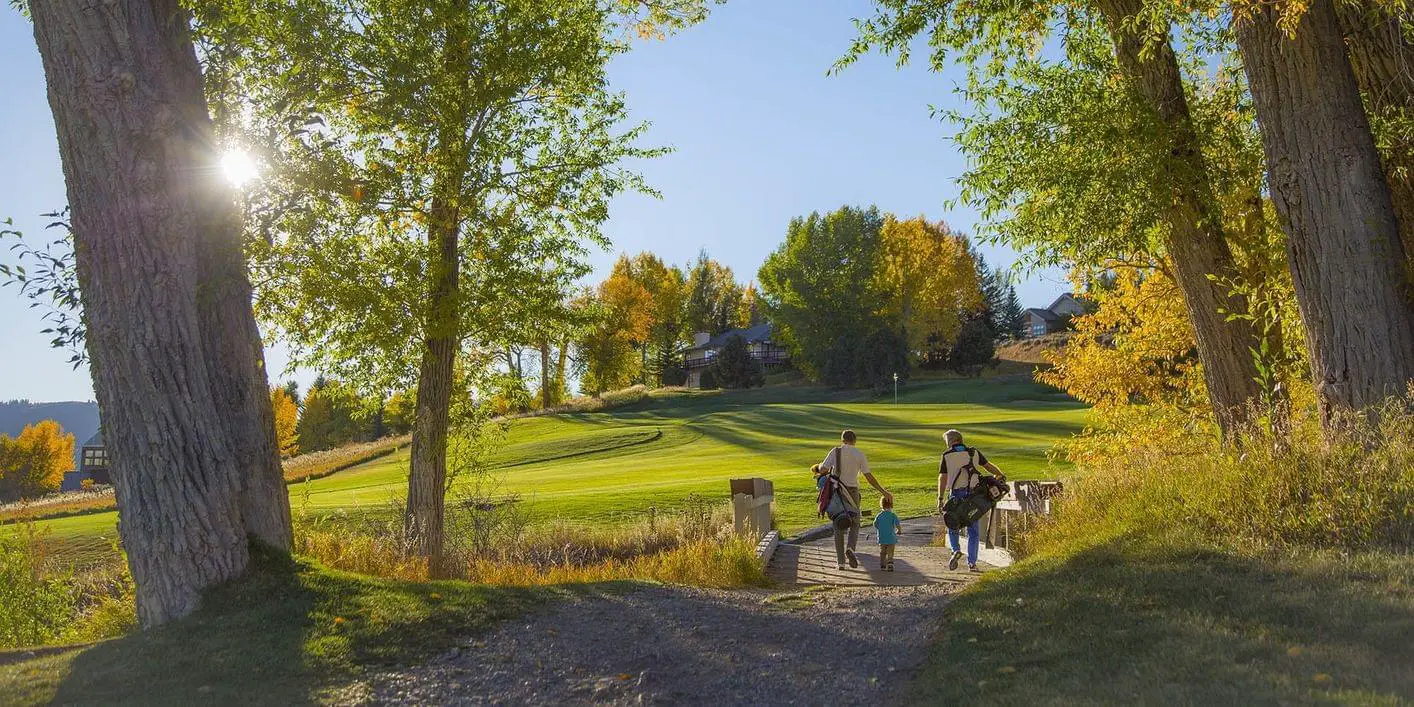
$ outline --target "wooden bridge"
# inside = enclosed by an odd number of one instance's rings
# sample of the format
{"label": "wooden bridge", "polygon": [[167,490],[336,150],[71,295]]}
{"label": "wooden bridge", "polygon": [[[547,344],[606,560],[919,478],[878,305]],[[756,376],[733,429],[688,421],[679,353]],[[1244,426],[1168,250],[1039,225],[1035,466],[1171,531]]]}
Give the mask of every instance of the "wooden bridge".
{"label": "wooden bridge", "polygon": [[[856,551],[859,567],[840,570],[837,566],[832,532],[826,527],[808,533],[797,541],[783,543],[770,527],[770,509],[773,498],[772,483],[762,479],[742,479],[731,482],[737,530],[761,538],[757,553],[767,560],[767,574],[775,583],[787,585],[886,586],[914,586],[928,584],[965,584],[979,575],[968,570],[964,558],[956,571],[946,568],[951,553],[939,515],[903,520],[892,573],[880,568],[876,530],[872,526],[872,515],[863,519]],[[1012,559],[1007,549],[1011,528],[1026,514],[1048,512],[1049,497],[1060,490],[1055,482],[1014,482],[1011,493],[982,523],[978,569],[984,572],[1009,565]],[[960,538],[965,552],[967,537]]]}

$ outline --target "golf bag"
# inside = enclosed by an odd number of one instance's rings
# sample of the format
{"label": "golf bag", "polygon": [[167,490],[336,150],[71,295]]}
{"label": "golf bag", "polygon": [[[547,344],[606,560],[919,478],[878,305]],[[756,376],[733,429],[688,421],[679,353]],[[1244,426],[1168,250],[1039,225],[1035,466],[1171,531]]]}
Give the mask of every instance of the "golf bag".
{"label": "golf bag", "polygon": [[998,502],[1009,492],[1007,484],[999,479],[989,476],[979,477],[976,486],[972,488],[968,496],[962,498],[952,497],[944,504],[943,515],[944,525],[951,530],[960,530],[979,520],[994,508]]}
{"label": "golf bag", "polygon": [[827,476],[817,498],[818,510],[821,515],[828,516],[831,522],[836,528],[847,529],[860,514],[858,505],[845,489],[838,476],[841,462],[840,449],[835,448],[835,466]]}

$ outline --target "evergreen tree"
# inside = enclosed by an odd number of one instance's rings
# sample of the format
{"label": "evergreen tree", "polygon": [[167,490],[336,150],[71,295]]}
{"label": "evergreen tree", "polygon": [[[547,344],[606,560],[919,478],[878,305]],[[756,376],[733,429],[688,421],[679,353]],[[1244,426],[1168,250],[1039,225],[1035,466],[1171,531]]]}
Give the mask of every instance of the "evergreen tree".
{"label": "evergreen tree", "polygon": [[745,339],[740,336],[730,336],[714,359],[710,368],[713,378],[721,388],[746,388],[763,386],[765,381],[764,371],[759,361],[752,357]]}

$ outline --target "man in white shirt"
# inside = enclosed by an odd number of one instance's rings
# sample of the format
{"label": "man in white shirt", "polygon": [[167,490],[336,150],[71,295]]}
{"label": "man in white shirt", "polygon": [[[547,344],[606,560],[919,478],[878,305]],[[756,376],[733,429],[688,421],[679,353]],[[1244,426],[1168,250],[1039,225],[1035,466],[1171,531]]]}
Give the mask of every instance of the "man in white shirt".
{"label": "man in white shirt", "polygon": [[859,511],[861,498],[859,479],[861,475],[884,497],[892,500],[892,495],[872,475],[865,454],[856,447],[857,436],[854,431],[846,429],[841,434],[842,445],[831,450],[820,464],[821,469],[837,475],[851,504],[855,510],[848,528],[834,527],[834,536],[838,569],[844,570],[846,559],[851,567],[858,567],[858,561],[855,553],[860,527]]}

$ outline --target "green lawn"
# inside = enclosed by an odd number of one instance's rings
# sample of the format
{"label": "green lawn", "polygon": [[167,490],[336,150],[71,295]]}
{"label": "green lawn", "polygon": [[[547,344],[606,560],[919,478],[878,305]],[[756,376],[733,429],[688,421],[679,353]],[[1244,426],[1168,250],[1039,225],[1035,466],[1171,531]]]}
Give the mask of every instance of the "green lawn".
{"label": "green lawn", "polygon": [[457,582],[399,582],[330,571],[313,564],[257,555],[254,570],[241,580],[210,591],[197,613],[166,625],[88,647],[29,660],[0,651],[0,705],[61,704],[145,705],[160,704],[297,704],[350,701],[351,697],[333,692],[370,669],[408,664],[428,657],[501,620],[521,614],[570,591],[614,592],[621,585],[607,584],[581,588],[533,589],[496,588]]}
{"label": "green lawn", "polygon": [[[740,392],[667,394],[611,411],[520,419],[514,422],[497,457],[506,492],[519,493],[536,517],[623,524],[643,517],[650,507],[668,511],[693,494],[726,500],[729,478],[762,477],[775,481],[779,525],[790,533],[816,524],[813,480],[807,468],[824,457],[844,427],[854,428],[878,478],[893,491],[903,515],[926,513],[934,506],[937,461],[945,429],[958,427],[1013,479],[1052,475],[1046,453],[1056,440],[1082,430],[1085,407],[1046,387],[1020,379],[966,379],[919,382],[903,387],[898,400],[813,387],[779,386]],[[380,512],[406,487],[407,450],[327,477],[290,487],[295,513]],[[104,513],[43,522],[66,549],[86,554],[107,548],[114,533],[115,513]]]}

